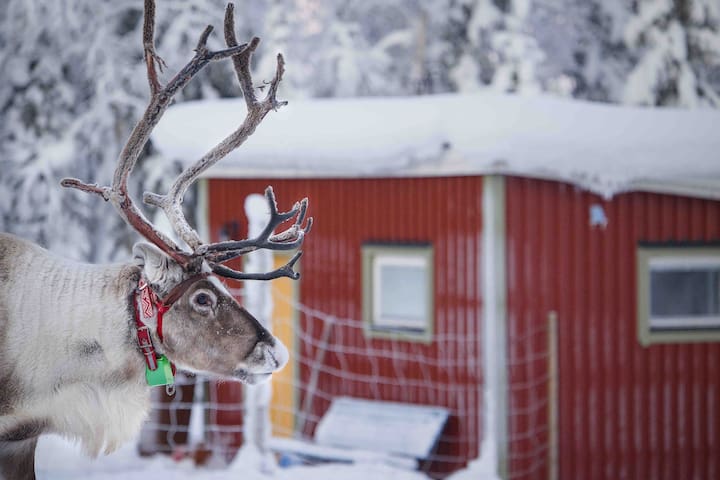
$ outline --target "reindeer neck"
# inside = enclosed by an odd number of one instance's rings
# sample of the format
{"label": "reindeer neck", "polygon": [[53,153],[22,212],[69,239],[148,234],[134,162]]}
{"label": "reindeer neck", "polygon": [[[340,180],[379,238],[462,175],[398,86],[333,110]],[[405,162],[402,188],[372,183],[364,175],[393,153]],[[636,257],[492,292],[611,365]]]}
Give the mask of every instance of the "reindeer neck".
{"label": "reindeer neck", "polygon": [[[139,267],[132,265],[96,265],[76,263],[60,259],[40,248],[18,242],[18,258],[14,265],[22,266],[7,272],[11,279],[1,292],[10,317],[15,321],[8,326],[7,336],[15,340],[6,347],[13,358],[18,358],[21,365],[26,365],[29,372],[36,372],[36,386],[82,380],[78,375],[104,375],[109,371],[122,371],[125,379],[130,380],[134,371],[142,378],[143,361],[134,339],[132,295],[140,273]],[[90,365],[94,368],[77,368]]]}

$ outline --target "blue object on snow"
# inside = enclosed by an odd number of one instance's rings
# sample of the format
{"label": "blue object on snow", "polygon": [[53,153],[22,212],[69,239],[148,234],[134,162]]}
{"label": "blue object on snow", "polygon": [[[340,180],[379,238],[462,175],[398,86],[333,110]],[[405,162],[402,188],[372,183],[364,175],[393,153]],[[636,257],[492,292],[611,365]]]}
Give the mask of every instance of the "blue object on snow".
{"label": "blue object on snow", "polygon": [[303,465],[305,463],[301,457],[297,455],[290,453],[282,453],[278,461],[278,465],[282,468],[288,468],[299,465]]}

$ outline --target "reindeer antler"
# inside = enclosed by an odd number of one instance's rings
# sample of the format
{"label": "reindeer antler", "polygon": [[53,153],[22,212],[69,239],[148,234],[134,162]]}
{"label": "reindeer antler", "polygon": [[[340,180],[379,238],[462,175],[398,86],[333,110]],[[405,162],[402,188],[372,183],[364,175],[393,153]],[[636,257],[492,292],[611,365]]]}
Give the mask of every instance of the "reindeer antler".
{"label": "reindeer antler", "polygon": [[[238,45],[234,30],[234,4],[227,5],[224,26],[227,49],[211,52],[206,45],[213,26],[208,26],[200,36],[193,58],[163,87],[158,79],[157,66],[162,70],[165,64],[154,50],[154,28],[155,6],[154,0],[145,0],[143,34],[143,43],[151,96],[149,104],[142,117],[133,130],[120,155],[111,187],[101,187],[70,178],[63,179],[61,185],[97,194],[113,204],[124,220],[149,241],[154,244],[185,268],[199,258],[205,259],[217,274],[237,279],[270,279],[284,276],[294,278],[300,277],[292,268],[302,253],[297,253],[286,265],[274,271],[260,274],[248,274],[225,267],[222,263],[257,249],[288,250],[300,247],[312,224],[312,217],[304,225],[307,207],[307,198],[299,202],[288,212],[278,213],[275,197],[271,187],[265,191],[272,218],[260,236],[253,239],[204,244],[195,230],[188,223],[182,211],[182,203],[185,192],[199,175],[242,144],[255,130],[269,112],[287,104],[276,99],[277,89],[284,72],[284,61],[282,55],[278,53],[276,71],[264,100],[257,101],[250,72],[250,61],[260,41],[256,36],[247,44]],[[186,252],[149,222],[128,195],[127,180],[154,128],[178,91],[186,86],[195,75],[211,61],[224,59],[231,57],[247,107],[246,116],[239,127],[195,163],[182,172],[165,195],[146,192],[143,197],[144,203],[158,207],[164,211],[177,235],[193,250]],[[294,217],[296,221],[285,231],[275,234],[275,228]]]}

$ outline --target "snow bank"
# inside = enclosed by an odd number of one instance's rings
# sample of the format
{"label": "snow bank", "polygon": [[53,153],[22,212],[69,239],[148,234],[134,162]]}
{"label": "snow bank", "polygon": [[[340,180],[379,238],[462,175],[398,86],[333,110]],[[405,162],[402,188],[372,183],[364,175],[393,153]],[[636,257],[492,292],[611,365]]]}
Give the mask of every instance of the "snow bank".
{"label": "snow bank", "polygon": [[[567,181],[605,196],[628,190],[665,191],[720,199],[720,112],[709,110],[651,109],[575,101],[543,96],[526,97],[484,92],[475,94],[387,98],[326,99],[295,102],[269,115],[248,142],[206,173],[211,177],[332,177],[439,176],[502,173]],[[170,109],[155,130],[153,141],[164,155],[190,162],[200,157],[241,122],[245,111],[243,99],[183,103]]]}
{"label": "snow bank", "polygon": [[377,463],[359,463],[350,465],[332,464],[317,466],[295,466],[278,470],[272,475],[264,474],[249,466],[245,468],[241,465],[235,464],[229,469],[196,468],[190,460],[176,462],[165,456],[142,458],[135,453],[136,444],[130,443],[111,455],[92,460],[82,455],[79,448],[57,436],[49,435],[41,437],[37,447],[36,464],[39,478],[45,480],[125,480],[131,478],[166,478],[176,480],[216,480],[241,478],[245,480],[354,480],[381,479],[406,480],[428,480],[426,476],[420,472],[404,470]]}

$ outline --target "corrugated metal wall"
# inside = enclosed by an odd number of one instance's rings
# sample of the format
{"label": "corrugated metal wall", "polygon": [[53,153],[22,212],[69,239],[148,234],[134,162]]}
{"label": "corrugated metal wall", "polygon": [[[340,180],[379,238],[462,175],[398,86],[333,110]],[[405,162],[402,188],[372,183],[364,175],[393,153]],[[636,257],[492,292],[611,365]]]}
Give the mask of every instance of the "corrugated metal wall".
{"label": "corrugated metal wall", "polygon": [[[235,220],[241,226],[240,235],[246,235],[243,202],[248,193],[262,193],[266,185],[273,185],[281,209],[289,208],[292,202],[305,196],[310,198],[310,213],[317,221],[303,248],[304,255],[301,261],[300,300],[307,307],[351,322],[334,326],[329,341],[333,346],[324,357],[313,398],[311,419],[304,432],[311,432],[333,396],[341,395],[447,406],[453,413],[440,445],[437,460],[425,468],[436,473],[452,471],[478,455],[480,436],[481,394],[481,290],[480,279],[482,178],[278,180],[274,179],[246,180],[210,180],[209,188],[210,232],[216,238],[222,226]],[[435,338],[431,344],[363,338],[361,327],[362,311],[361,245],[370,242],[430,242],[435,250]],[[300,338],[300,383],[307,385],[323,329],[320,319],[302,315],[300,329],[307,338]],[[301,391],[301,405],[306,391]]]}
{"label": "corrugated metal wall", "polygon": [[[640,346],[637,338],[635,248],[639,241],[718,241],[720,237],[720,202],[644,193],[620,194],[609,201],[562,183],[516,178],[507,178],[508,317],[510,377],[510,478],[547,479],[547,457],[541,447],[539,455],[531,455],[533,446],[546,445],[547,411],[536,391],[513,389],[513,385],[542,378],[545,363],[514,361],[528,353],[516,340],[529,332],[543,332],[549,311],[558,311],[559,369],[559,473],[561,479],[639,479],[720,479],[720,343]],[[591,226],[589,210],[593,204],[602,206],[609,222],[606,227]],[[528,351],[543,351],[545,338],[542,334]],[[527,437],[528,425],[538,426],[535,436]]]}

